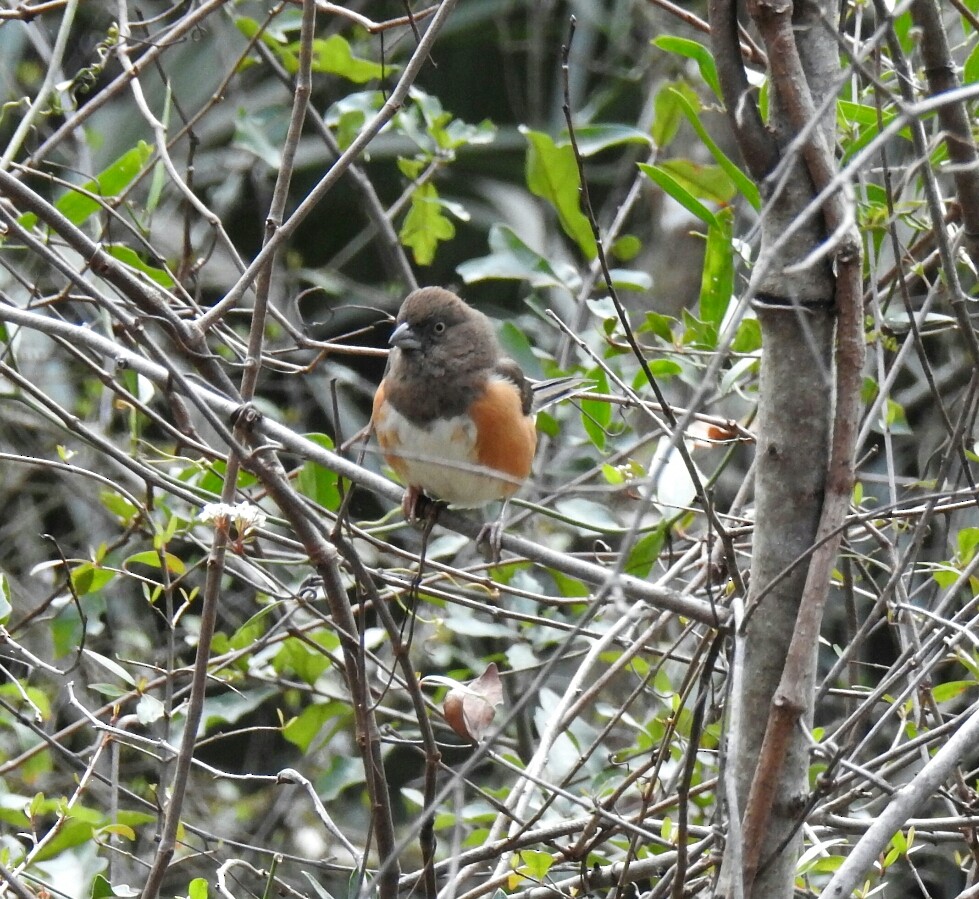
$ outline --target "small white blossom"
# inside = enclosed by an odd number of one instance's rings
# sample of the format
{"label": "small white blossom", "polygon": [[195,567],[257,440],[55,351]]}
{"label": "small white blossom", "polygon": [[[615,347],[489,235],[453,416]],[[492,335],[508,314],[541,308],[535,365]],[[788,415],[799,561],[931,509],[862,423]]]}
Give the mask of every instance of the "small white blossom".
{"label": "small white blossom", "polygon": [[224,503],[206,503],[202,508],[198,516],[201,521],[207,523],[215,523],[220,522],[225,523],[230,517],[233,507]]}
{"label": "small white blossom", "polygon": [[212,523],[219,527],[228,527],[233,524],[240,540],[246,539],[267,523],[267,514],[256,505],[246,502],[241,502],[236,504],[218,503],[208,503],[203,506],[198,517],[203,522]]}

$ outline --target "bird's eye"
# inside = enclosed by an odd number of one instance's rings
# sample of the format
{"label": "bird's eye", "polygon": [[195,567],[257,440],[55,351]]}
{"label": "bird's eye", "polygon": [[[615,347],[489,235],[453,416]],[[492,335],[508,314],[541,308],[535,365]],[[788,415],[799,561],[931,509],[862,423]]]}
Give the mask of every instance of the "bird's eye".
{"label": "bird's eye", "polygon": [[437,335],[441,335],[445,330],[446,326],[443,321],[435,321],[433,328],[433,332]]}

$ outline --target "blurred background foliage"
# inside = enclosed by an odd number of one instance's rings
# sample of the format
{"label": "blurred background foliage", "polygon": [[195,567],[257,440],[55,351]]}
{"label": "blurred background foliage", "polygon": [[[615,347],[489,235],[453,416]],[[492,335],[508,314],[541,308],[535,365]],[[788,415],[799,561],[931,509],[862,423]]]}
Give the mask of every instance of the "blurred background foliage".
{"label": "blurred background foliage", "polygon": [[[743,294],[755,239],[760,193],[741,171],[721,111],[700,2],[677,8],[644,0],[463,0],[449,17],[402,106],[287,239],[274,263],[256,408],[327,450],[346,444],[366,425],[392,318],[411,282],[451,286],[500,322],[503,344],[533,377],[576,373],[593,391],[540,417],[542,444],[532,482],[511,514],[512,530],[569,557],[582,555],[704,604],[724,604],[736,585],[703,506],[721,513],[740,569],[749,555],[751,431],[761,336]],[[32,888],[70,896],[134,895],[147,875],[182,729],[214,522],[199,513],[222,496],[228,443],[200,408],[92,343],[90,333],[219,391],[162,312],[149,314],[38,207],[5,195],[0,303],[76,329],[74,340],[4,318],[0,554],[2,616],[9,639],[0,694],[1,862]],[[420,541],[387,495],[358,487],[289,447],[280,454],[295,487],[330,527],[338,520],[400,628],[378,618],[352,561],[342,569],[357,618],[399,840],[403,892],[417,888],[425,798],[419,721],[394,662],[406,643],[415,671],[468,682],[494,660],[504,673],[503,728],[480,756],[447,729],[436,702],[427,707],[442,749],[440,785],[454,784],[434,817],[441,884],[471,861],[469,895],[514,892],[595,870],[596,884],[635,883],[643,895],[666,895],[681,864],[690,896],[710,889],[723,699],[722,668],[703,618],[641,608],[622,592],[597,592],[565,569],[512,556],[488,567],[465,535],[435,530],[421,587],[411,596]],[[302,11],[296,2],[50,3],[35,17],[11,2],[0,17],[1,167],[110,255],[107,264],[157,287],[175,320],[194,323],[218,305],[262,248],[292,108]],[[253,474],[240,474],[235,499],[262,506],[269,520],[231,528],[208,689],[176,857],[164,895],[260,895],[270,883],[292,896],[356,895],[384,860],[368,850],[375,824],[335,620],[324,610],[298,533]],[[944,311],[929,311],[916,334],[887,274],[900,260],[915,311],[939,282],[928,253],[901,254],[935,229],[922,211],[921,166],[945,163],[937,138],[922,161],[903,133],[886,141],[888,173],[876,156],[853,172],[867,244],[868,337],[877,369],[868,372],[865,462],[854,506],[904,502],[969,481],[974,423],[974,375]],[[290,217],[387,101],[415,50],[429,13],[390,1],[322,8],[317,19],[309,113],[293,159],[284,213]],[[902,563],[929,609],[964,602],[978,534],[973,499],[908,535],[904,517],[880,519],[888,539],[853,541],[825,651],[828,669],[888,580],[894,545],[916,547]],[[600,271],[563,111],[566,88],[590,196],[616,287],[652,373],[677,409],[691,408],[687,442],[701,487],[673,448]],[[848,69],[837,113],[844,162],[878,137],[897,107],[892,69],[881,84]],[[827,728],[892,670],[906,639],[886,620],[853,653],[845,692],[829,695],[818,721]],[[253,293],[209,322],[208,351],[236,385],[244,369]],[[928,662],[952,705],[974,694],[977,669],[972,645]],[[969,853],[934,838],[921,866],[936,895],[956,894]],[[833,870],[844,826],[814,819],[800,884]],[[868,766],[888,740],[911,740],[924,723],[894,686],[886,733],[862,746]],[[976,64],[975,3],[947,18],[955,58],[968,75]],[[520,770],[536,759],[555,707],[563,714],[528,804],[513,814]],[[892,888],[917,871],[908,839],[878,872]],[[847,5],[847,34],[883,46],[869,9]],[[906,4],[894,17],[901,48],[917,62]],[[522,834],[499,846],[511,816],[524,820]],[[561,68],[571,14],[577,22],[566,73]],[[953,406],[963,425],[951,438],[943,420]],[[385,468],[369,447],[361,461],[375,475]],[[445,685],[429,682],[426,697],[441,700]],[[344,835],[330,834],[317,800]],[[138,95],[125,72],[139,65]]]}

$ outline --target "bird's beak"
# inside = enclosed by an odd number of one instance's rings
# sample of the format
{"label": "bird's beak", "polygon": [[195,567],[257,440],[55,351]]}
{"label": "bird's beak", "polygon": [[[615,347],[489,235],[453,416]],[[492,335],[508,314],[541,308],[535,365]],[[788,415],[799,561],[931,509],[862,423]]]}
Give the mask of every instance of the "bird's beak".
{"label": "bird's beak", "polygon": [[421,350],[421,343],[418,337],[407,322],[402,322],[393,332],[389,339],[389,344],[404,350]]}

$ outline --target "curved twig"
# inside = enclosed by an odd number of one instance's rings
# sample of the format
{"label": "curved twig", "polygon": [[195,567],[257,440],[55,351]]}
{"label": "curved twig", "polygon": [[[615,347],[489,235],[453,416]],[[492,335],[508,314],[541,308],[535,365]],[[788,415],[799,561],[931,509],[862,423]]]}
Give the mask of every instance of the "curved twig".
{"label": "curved twig", "polygon": [[754,91],[747,78],[741,55],[736,0],[711,0],[708,4],[712,49],[729,121],[734,132],[743,157],[754,180],[762,184],[779,162],[779,151],[774,137],[763,123],[754,95]]}

